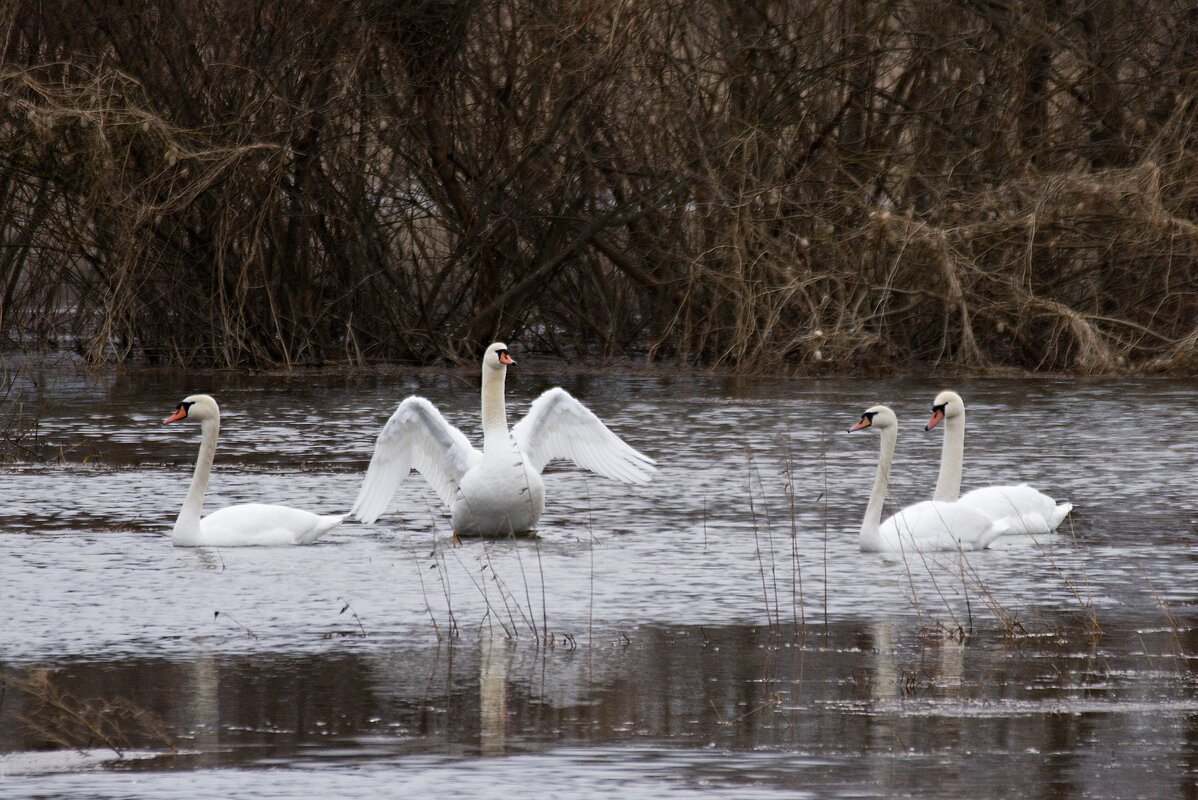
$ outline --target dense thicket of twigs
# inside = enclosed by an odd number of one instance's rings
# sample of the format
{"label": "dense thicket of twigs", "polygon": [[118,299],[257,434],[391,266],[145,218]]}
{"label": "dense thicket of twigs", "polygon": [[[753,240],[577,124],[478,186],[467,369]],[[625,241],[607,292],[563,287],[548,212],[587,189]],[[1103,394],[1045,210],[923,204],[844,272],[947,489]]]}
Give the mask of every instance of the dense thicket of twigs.
{"label": "dense thicket of twigs", "polygon": [[1198,12],[1185,3],[1144,0],[952,3],[933,0],[773,2],[534,0],[120,0],[13,0],[3,4],[0,79],[0,335],[11,341],[77,343],[90,357],[239,365],[472,357],[493,337],[576,356],[638,355],[747,369],[851,369],[891,362],[1078,370],[1193,369],[1198,358]]}

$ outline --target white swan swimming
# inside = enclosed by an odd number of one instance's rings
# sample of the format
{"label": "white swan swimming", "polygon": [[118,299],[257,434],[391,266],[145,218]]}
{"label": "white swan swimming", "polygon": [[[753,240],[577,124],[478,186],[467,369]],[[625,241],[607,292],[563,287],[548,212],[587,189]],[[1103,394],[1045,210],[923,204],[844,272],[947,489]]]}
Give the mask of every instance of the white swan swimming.
{"label": "white swan swimming", "polygon": [[933,499],[938,501],[959,502],[982,513],[993,520],[1006,519],[1011,534],[1042,534],[1054,531],[1071,511],[1072,503],[1058,503],[1052,498],[1026,484],[993,486],[976,489],[960,496],[965,432],[965,410],[962,398],[954,391],[943,391],[937,395],[932,405],[932,414],[924,429],[930,431],[944,420],[944,438],[939,476]]}
{"label": "white swan swimming", "polygon": [[261,504],[242,504],[222,508],[201,519],[202,505],[210,475],[219,433],[220,411],[215,399],[205,394],[187,396],[163,422],[170,423],[185,419],[198,421],[201,427],[202,441],[189,491],[171,533],[174,546],[213,546],[218,547],[300,545],[310,544],[342,522],[346,515],[320,515],[284,506]]}
{"label": "white swan swimming", "polygon": [[509,431],[504,397],[507,366],[515,363],[502,342],[488,346],[482,362],[482,411],[483,445],[481,453],[425,399],[414,395],[402,401],[379,435],[368,471],[351,512],[369,524],[382,514],[401,483],[415,467],[451,510],[455,535],[495,536],[528,532],[537,524],[544,507],[544,485],[540,474],[550,460],[561,457],[611,479],[634,484],[648,483],[656,463],[625,443],[611,431],[590,410],[560,387],[546,391],[533,403],[524,419]]}
{"label": "white swan swimming", "polygon": [[878,429],[881,437],[879,461],[872,491],[860,532],[860,549],[866,552],[973,550],[983,549],[1008,528],[1005,521],[993,521],[976,510],[951,502],[923,501],[902,509],[881,523],[882,508],[888,492],[889,471],[897,439],[897,418],[888,406],[878,405],[866,410],[859,421],[849,428],[849,432],[870,428]]}

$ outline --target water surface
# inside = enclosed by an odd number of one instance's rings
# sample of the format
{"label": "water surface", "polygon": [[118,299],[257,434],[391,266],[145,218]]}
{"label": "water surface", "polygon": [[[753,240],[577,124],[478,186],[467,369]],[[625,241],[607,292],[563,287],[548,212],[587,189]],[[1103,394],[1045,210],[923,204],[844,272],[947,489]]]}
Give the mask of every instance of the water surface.
{"label": "water surface", "polygon": [[521,360],[508,379],[509,414],[514,421],[541,390],[562,384],[661,468],[652,485],[628,488],[557,462],[546,474],[547,505],[538,540],[453,544],[446,511],[419,476],[412,476],[378,524],[347,523],[309,549],[172,549],[167,534],[190,477],[199,431],[159,422],[186,393],[212,391],[226,414],[206,508],[246,501],[282,502],[329,514],[350,506],[380,426],[402,397],[419,392],[478,442],[477,377],[471,372],[382,372],[368,376],[142,372],[85,373],[25,366],[17,393],[38,414],[37,453],[0,470],[0,659],[14,676],[47,669],[54,684],[77,698],[124,698],[160,718],[177,751],[133,730],[123,760],[101,747],[54,751],[22,718],[37,710],[31,698],[10,685],[0,699],[0,794],[51,796],[376,796],[394,789],[459,796],[537,790],[547,795],[842,796],[1193,796],[1198,714],[1193,672],[1196,571],[1190,549],[1197,515],[1188,477],[1198,473],[1198,384],[1177,381],[967,380],[955,383],[968,405],[965,487],[1023,480],[1076,505],[1067,529],[1055,536],[1006,541],[988,552],[888,559],[860,553],[855,538],[877,458],[877,437],[843,432],[874,402],[891,404],[902,424],[892,484],[899,504],[931,496],[941,435],[922,431],[931,399],[946,383],[926,380],[728,380],[699,376],[573,372]]}

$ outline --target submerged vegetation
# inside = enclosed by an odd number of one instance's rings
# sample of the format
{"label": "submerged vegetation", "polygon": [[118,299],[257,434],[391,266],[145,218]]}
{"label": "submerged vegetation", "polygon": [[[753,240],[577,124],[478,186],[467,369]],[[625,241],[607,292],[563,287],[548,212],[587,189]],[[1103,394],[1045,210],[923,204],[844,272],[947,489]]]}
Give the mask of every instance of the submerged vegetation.
{"label": "submerged vegetation", "polygon": [[471,358],[496,337],[571,356],[649,358],[748,370],[851,370],[895,363],[1109,372],[1194,370],[1198,363],[1198,69],[1198,10],[1163,2],[946,5],[932,0],[857,2],[648,3],[503,0],[329,3],[271,1],[18,3],[0,11],[5,34],[0,62],[0,338],[11,343],[78,347],[89,359],[248,366]]}
{"label": "submerged vegetation", "polygon": [[173,752],[176,748],[163,723],[150,711],[125,698],[79,698],[62,688],[59,680],[46,669],[36,669],[22,675],[14,673],[0,676],[0,680],[13,685],[24,698],[25,713],[19,719],[43,743],[66,749],[82,750],[95,747],[106,747],[119,757],[136,746],[162,747]]}
{"label": "submerged vegetation", "polygon": [[40,457],[44,455],[37,439],[38,412],[24,401],[22,393],[17,386],[18,371],[9,369],[6,364],[0,363],[0,463],[32,457]]}

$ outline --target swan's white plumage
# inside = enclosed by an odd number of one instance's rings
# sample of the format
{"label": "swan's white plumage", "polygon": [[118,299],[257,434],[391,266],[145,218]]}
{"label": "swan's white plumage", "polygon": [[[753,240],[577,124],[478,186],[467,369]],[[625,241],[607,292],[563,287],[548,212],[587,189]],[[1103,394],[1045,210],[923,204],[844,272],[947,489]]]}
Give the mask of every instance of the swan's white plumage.
{"label": "swan's white plumage", "polygon": [[214,546],[219,547],[305,545],[313,543],[324,534],[336,527],[344,520],[345,515],[319,515],[303,510],[279,505],[261,504],[242,504],[222,508],[203,518],[200,523],[201,534],[198,541],[186,544],[192,546]]}
{"label": "swan's white plumage", "polygon": [[937,501],[924,501],[904,508],[883,522],[880,518],[889,487],[889,473],[897,439],[897,419],[892,410],[885,406],[875,406],[866,410],[861,419],[850,431],[876,427],[881,435],[879,458],[874,484],[860,532],[860,549],[865,552],[888,552],[970,550],[984,549],[1009,527],[1005,521],[993,521],[977,511],[957,503]]}
{"label": "swan's white plumage", "polygon": [[985,487],[971,491],[960,497],[959,503],[982,513],[991,519],[1005,519],[1009,527],[1008,532],[1014,534],[1035,534],[1046,533],[1056,530],[1073,508],[1072,504],[1067,502],[1059,504],[1051,497],[1026,484]]}
{"label": "swan's white plumage", "polygon": [[457,534],[494,535],[525,532],[535,526],[544,508],[544,487],[540,475],[548,461],[562,457],[606,477],[629,483],[646,483],[650,478],[655,462],[624,443],[585,406],[559,387],[547,391],[534,402],[527,416],[509,432],[503,391],[507,365],[513,363],[502,342],[490,345],[483,359],[482,406],[484,444],[481,451],[471,446],[467,438],[422,397],[405,398],[379,435],[372,460],[352,512],[365,523],[373,522],[386,510],[391,498],[413,467],[423,475],[452,513],[454,529]]}
{"label": "swan's white plumage", "polygon": [[446,505],[452,505],[463,476],[482,461],[482,454],[472,446],[462,432],[449,423],[427,398],[412,396],[402,401],[380,432],[366,477],[351,512],[366,522],[373,522],[382,514],[395,491],[413,467],[422,475]]}
{"label": "swan's white plumage", "polygon": [[866,552],[981,550],[987,547],[1000,535],[1007,531],[1006,521],[996,523],[974,510],[959,504],[934,501],[921,501],[900,510],[883,522],[875,535],[862,531],[861,549]]}
{"label": "swan's white plumage", "polygon": [[534,401],[527,415],[512,430],[512,435],[531,468],[540,473],[549,461],[558,458],[570,460],[582,467],[608,478],[627,483],[640,484],[649,483],[656,462],[640,453],[621,440],[592,412],[561,387],[546,391]]}
{"label": "swan's white plumage", "polygon": [[183,400],[166,422],[190,419],[200,423],[202,435],[200,450],[189,491],[172,530],[172,543],[176,546],[203,546],[226,547],[302,545],[310,544],[342,522],[346,515],[321,515],[285,506],[253,503],[228,506],[201,518],[202,504],[209,478],[219,432],[220,414],[216,401],[210,395],[192,395]]}
{"label": "swan's white plumage", "polygon": [[939,477],[934,496],[935,500],[956,501],[981,513],[993,520],[1006,520],[1010,534],[1042,534],[1054,531],[1072,510],[1072,503],[1058,504],[1053,498],[1026,484],[990,486],[973,490],[962,496],[960,490],[963,467],[965,412],[963,400],[957,392],[943,391],[933,401],[933,413],[925,429],[930,430],[943,420],[945,429]]}

